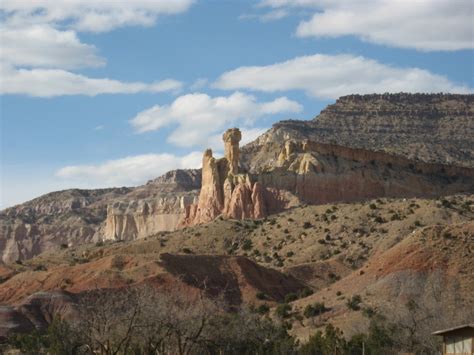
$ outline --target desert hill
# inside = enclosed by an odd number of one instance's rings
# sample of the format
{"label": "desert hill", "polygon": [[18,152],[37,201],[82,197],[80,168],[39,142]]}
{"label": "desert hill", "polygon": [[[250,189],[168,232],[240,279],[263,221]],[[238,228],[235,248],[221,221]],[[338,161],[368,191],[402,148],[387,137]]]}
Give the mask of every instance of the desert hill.
{"label": "desert hill", "polygon": [[[293,324],[293,334],[304,339],[320,326],[331,322],[350,335],[369,325],[363,311],[367,309],[386,314],[397,314],[404,323],[409,319],[402,305],[412,300],[423,306],[420,314],[439,314],[438,324],[449,324],[469,315],[458,310],[472,308],[474,301],[471,290],[474,285],[474,280],[469,270],[473,269],[474,204],[473,195],[456,195],[438,199],[378,199],[360,203],[300,206],[263,220],[247,221],[219,219],[208,224],[194,226],[171,232],[163,232],[135,241],[112,241],[66,248],[59,252],[44,253],[21,264],[12,264],[2,271],[3,281],[0,285],[0,302],[13,305],[15,309],[4,309],[5,317],[18,317],[25,304],[31,304],[31,297],[55,297],[57,290],[78,294],[89,289],[134,287],[145,282],[164,288],[179,286],[191,293],[204,289],[211,298],[221,293],[230,304],[258,306],[264,304],[274,307],[286,299],[291,301],[292,311],[289,319]],[[318,302],[323,303],[329,310],[320,316],[303,318],[305,308]],[[354,295],[361,295],[361,301],[358,310],[350,310],[345,303]],[[68,310],[70,306],[62,305],[59,310]],[[296,295],[297,301],[287,295]]]}

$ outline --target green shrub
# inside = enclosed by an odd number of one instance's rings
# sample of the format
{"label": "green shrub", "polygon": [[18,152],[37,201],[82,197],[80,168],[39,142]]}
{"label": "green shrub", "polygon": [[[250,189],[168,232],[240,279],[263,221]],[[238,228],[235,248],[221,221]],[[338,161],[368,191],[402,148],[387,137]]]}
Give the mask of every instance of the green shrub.
{"label": "green shrub", "polygon": [[320,302],[316,302],[315,304],[306,306],[303,313],[306,318],[310,318],[321,315],[322,314],[330,310],[330,309],[325,307],[325,304]]}
{"label": "green shrub", "polygon": [[299,297],[300,298],[304,298],[309,296],[313,294],[313,292],[310,288],[306,287],[301,291],[300,290]]}
{"label": "green shrub", "polygon": [[283,303],[283,304],[278,305],[275,311],[276,316],[280,318],[281,319],[285,319],[289,317],[292,310],[292,306],[287,303]]}
{"label": "green shrub", "polygon": [[401,218],[399,214],[398,213],[394,213],[391,217],[391,221],[401,220]]}
{"label": "green shrub", "polygon": [[242,249],[247,251],[250,250],[251,250],[253,245],[251,240],[250,239],[246,239],[243,241],[242,248]]}
{"label": "green shrub", "polygon": [[285,303],[293,302],[294,301],[298,299],[298,296],[294,293],[290,293],[286,295],[285,296]]}
{"label": "green shrub", "polygon": [[349,299],[348,299],[346,304],[348,308],[355,311],[360,310],[360,304],[362,301],[361,296],[359,295],[354,295]]}
{"label": "green shrub", "polygon": [[262,304],[256,309],[257,313],[258,313],[263,315],[268,313],[270,309],[268,305],[266,304]]}
{"label": "green shrub", "polygon": [[385,223],[386,221],[380,216],[376,216],[374,219],[375,222],[380,223]]}

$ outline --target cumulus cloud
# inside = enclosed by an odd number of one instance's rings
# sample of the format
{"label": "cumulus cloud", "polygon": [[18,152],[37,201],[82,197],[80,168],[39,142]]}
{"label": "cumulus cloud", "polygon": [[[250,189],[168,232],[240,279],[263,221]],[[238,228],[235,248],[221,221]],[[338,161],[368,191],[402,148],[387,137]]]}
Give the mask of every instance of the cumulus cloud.
{"label": "cumulus cloud", "polygon": [[181,89],[182,83],[172,79],[168,79],[152,83],[130,82],[123,82],[116,80],[105,78],[91,78],[60,69],[17,69],[5,64],[0,66],[0,73],[2,77],[2,82],[0,89],[0,94],[20,94],[38,97],[52,97],[66,95],[81,95],[94,96],[100,94],[130,94],[142,92],[154,92],[177,91]]}
{"label": "cumulus cloud", "polygon": [[105,64],[105,59],[98,57],[94,46],[81,43],[74,31],[59,31],[48,25],[35,25],[30,27],[18,28],[2,28],[0,32],[0,39],[2,47],[2,60],[16,66],[31,66],[65,68],[68,69],[82,67],[97,67]]}
{"label": "cumulus cloud", "polygon": [[125,158],[107,161],[103,163],[94,165],[85,165],[67,166],[60,169],[56,172],[56,176],[83,186],[105,187],[122,186],[132,186],[141,184],[166,172],[173,169],[196,168],[201,168],[202,153],[196,151],[182,156],[178,156],[171,154],[147,154],[127,157]]}
{"label": "cumulus cloud", "polygon": [[179,14],[189,9],[194,0],[138,0],[128,1],[106,0],[70,0],[66,1],[48,0],[22,1],[14,0],[3,0],[0,4],[0,10],[8,16],[7,22],[11,26],[25,26],[42,23],[47,23],[71,28],[80,31],[103,32],[126,26],[150,26],[154,24],[159,16]]}
{"label": "cumulus cloud", "polygon": [[48,0],[25,1],[5,0],[0,3],[0,40],[2,47],[2,55],[0,61],[0,72],[2,79],[0,90],[1,94],[21,94],[39,97],[50,97],[64,95],[88,95],[126,93],[177,91],[183,86],[180,82],[170,79],[150,83],[136,82],[127,82],[106,78],[93,78],[72,72],[69,70],[85,67],[97,67],[105,65],[105,59],[99,56],[95,46],[81,43],[76,31],[105,32],[119,27],[137,25],[144,26],[153,25],[160,15],[171,15],[186,11],[192,4],[193,0],[148,0],[124,1],[107,0],[101,1],[79,0],[58,1]]}
{"label": "cumulus cloud", "polygon": [[472,92],[471,88],[453,83],[447,78],[419,68],[403,68],[386,65],[365,57],[349,55],[328,55],[316,54],[316,55],[297,57],[287,61],[265,66],[251,66],[241,67],[223,74],[218,79],[213,85],[218,88],[231,90],[240,89],[246,89],[270,92],[293,90],[302,90],[311,96],[326,99],[336,98],[343,95],[358,93],[359,94],[391,92],[448,92],[467,93]]}
{"label": "cumulus cloud", "polygon": [[306,7],[317,11],[309,20],[301,22],[296,31],[297,36],[304,37],[336,37],[350,35],[356,36],[363,40],[378,44],[429,51],[437,50],[444,51],[450,51],[474,48],[474,33],[472,23],[474,16],[474,7],[471,0],[418,0],[414,1],[404,0],[362,0],[358,1],[336,0],[263,0],[259,6],[281,9],[295,7]]}
{"label": "cumulus cloud", "polygon": [[138,133],[157,130],[169,126],[176,126],[168,138],[168,142],[182,147],[199,146],[207,146],[209,138],[226,128],[236,124],[247,128],[252,126],[257,119],[265,115],[283,113],[301,112],[302,108],[300,104],[285,97],[281,97],[269,102],[257,102],[256,97],[239,92],[235,92],[229,96],[211,97],[207,94],[197,93],[184,95],[179,97],[169,105],[157,105],[139,113],[130,122]]}

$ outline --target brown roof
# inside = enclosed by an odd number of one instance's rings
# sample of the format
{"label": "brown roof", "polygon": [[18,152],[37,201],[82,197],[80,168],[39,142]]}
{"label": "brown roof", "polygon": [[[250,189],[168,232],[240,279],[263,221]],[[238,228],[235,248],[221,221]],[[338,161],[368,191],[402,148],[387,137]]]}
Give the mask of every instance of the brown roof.
{"label": "brown roof", "polygon": [[439,330],[432,333],[434,335],[441,335],[454,331],[462,329],[474,329],[474,324],[463,324],[465,325],[461,325],[454,327],[442,330]]}

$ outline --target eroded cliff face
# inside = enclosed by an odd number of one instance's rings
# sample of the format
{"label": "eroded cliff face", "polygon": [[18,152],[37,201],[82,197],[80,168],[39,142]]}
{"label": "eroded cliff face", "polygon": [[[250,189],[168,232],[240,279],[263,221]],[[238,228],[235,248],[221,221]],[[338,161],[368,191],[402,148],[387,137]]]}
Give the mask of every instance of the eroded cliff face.
{"label": "eroded cliff face", "polygon": [[305,139],[316,142],[372,151],[380,151],[414,160],[428,163],[460,166],[474,168],[474,95],[442,94],[399,94],[350,95],[341,97],[333,104],[329,105],[317,116],[312,120],[288,120],[278,122],[268,131],[254,142],[244,147],[241,153],[242,157],[241,162],[242,166],[252,173],[255,168],[269,163],[261,154],[260,149],[271,143],[282,145],[288,140],[301,141]]}
{"label": "eroded cliff face", "polygon": [[67,190],[48,194],[23,204],[6,209],[0,212],[0,257],[2,262],[11,262],[28,259],[43,252],[94,241],[101,240],[100,229],[106,217],[107,202],[125,195],[132,190],[128,188],[117,188],[115,189],[87,190]]}
{"label": "eroded cliff face", "polygon": [[246,154],[252,154],[251,165],[247,165],[247,170],[240,166],[238,141],[242,138],[240,132],[235,128],[224,133],[225,157],[217,161],[212,155],[212,150],[204,152],[202,172],[202,185],[198,204],[190,206],[187,210],[183,225],[190,225],[208,222],[221,215],[227,218],[242,219],[264,218],[269,214],[303,203],[319,204],[344,201],[349,202],[384,197],[434,197],[449,194],[474,191],[474,169],[413,160],[401,155],[390,154],[383,151],[374,151],[331,144],[315,142],[305,138],[295,139],[286,139],[282,145],[278,139],[261,140],[246,148]]}
{"label": "eroded cliff face", "polygon": [[128,202],[124,201],[117,202],[108,206],[106,219],[103,236],[105,240],[133,240],[145,237],[161,231],[172,231],[176,229],[181,221],[185,216],[186,208],[197,201],[197,194],[194,192],[177,192],[163,194],[152,199],[141,200]]}
{"label": "eroded cliff face", "polygon": [[237,129],[228,130],[223,136],[225,151],[224,159],[215,159],[210,150],[204,153],[202,170],[182,170],[172,171],[140,187],[94,190],[71,190],[52,193],[18,206],[0,211],[0,259],[5,262],[27,259],[45,251],[106,239],[136,239],[164,230],[172,230],[181,226],[208,222],[220,215],[230,218],[263,218],[268,215],[302,203],[315,204],[340,201],[353,201],[381,197],[426,197],[474,191],[474,95],[387,94],[383,95],[352,95],[340,98],[312,121],[282,121],[256,140],[240,149],[241,132]]}
{"label": "eroded cliff face", "polygon": [[272,188],[289,192],[299,198],[301,202],[316,204],[344,201],[350,202],[380,197],[433,197],[453,193],[474,191],[474,169],[414,161],[401,156],[392,155],[384,152],[377,152],[303,140],[301,141],[287,141],[283,149],[276,145],[271,144],[262,149],[268,154],[272,153],[274,158],[269,165],[263,167],[256,173],[252,174],[253,178],[267,188]]}
{"label": "eroded cliff face", "polygon": [[169,172],[145,185],[134,188],[120,188],[93,190],[67,190],[48,194],[23,204],[0,211],[0,260],[6,263],[29,259],[41,253],[106,239],[121,240],[129,240],[138,238],[164,230],[174,230],[184,215],[186,206],[195,202],[201,183],[201,175],[199,170],[178,170]]}

